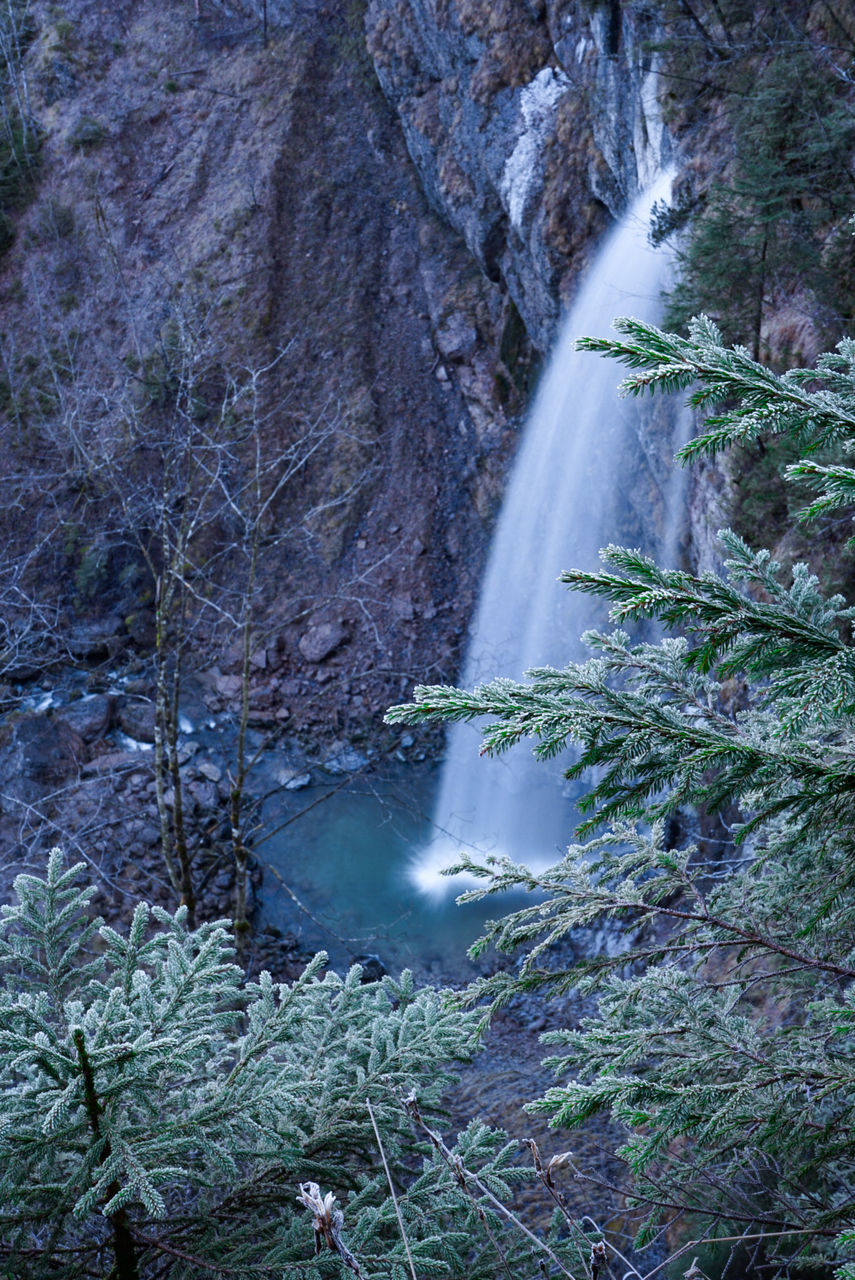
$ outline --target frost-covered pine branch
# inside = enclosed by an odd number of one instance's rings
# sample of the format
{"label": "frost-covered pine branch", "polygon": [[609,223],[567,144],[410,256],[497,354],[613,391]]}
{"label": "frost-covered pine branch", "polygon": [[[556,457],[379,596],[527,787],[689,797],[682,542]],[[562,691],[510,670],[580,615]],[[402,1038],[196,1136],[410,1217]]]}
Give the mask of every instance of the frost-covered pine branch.
{"label": "frost-covered pine branch", "polygon": [[[390,722],[475,720],[481,723],[482,752],[498,753],[527,738],[540,759],[571,749],[566,776],[589,783],[578,833],[594,836],[548,871],[535,873],[506,861],[461,857],[457,865],[482,879],[469,898],[527,889],[534,904],[494,921],[476,946],[523,952],[520,966],[476,983],[468,998],[500,1004],[521,992],[588,993],[598,1004],[575,1028],[548,1034],[558,1083],[530,1107],[571,1128],[603,1114],[622,1126],[624,1179],[615,1184],[591,1169],[577,1174],[595,1190],[622,1192],[650,1214],[635,1243],[641,1247],[679,1214],[718,1237],[743,1239],[783,1276],[811,1268],[852,1276],[855,1229],[855,737],[855,610],[839,595],[828,596],[805,564],[785,576],[771,557],[724,531],[725,572],[699,575],[662,569],[637,550],[609,546],[600,572],[564,571],[565,584],[607,599],[617,631],[585,635],[592,656],[562,669],[534,668],[522,682],[499,677],[468,692],[447,686],[416,688],[412,705],[391,708]],[[584,340],[581,345],[629,365],[625,392],[687,390],[696,410],[717,410],[683,452],[684,460],[769,433],[788,433],[805,454],[785,475],[818,491],[804,518],[854,505],[855,341],[846,339],[809,369],[775,375],[739,348],[725,348],[713,324],[701,316],[684,339],[633,320],[617,321],[619,340]],[[662,819],[677,814],[684,829],[700,813],[727,807],[736,844],[717,861],[682,838],[680,849],[665,846]],[[676,633],[655,643],[635,643],[623,628],[645,617]],[[591,954],[592,938],[616,942]]]}
{"label": "frost-covered pine branch", "polygon": [[[267,972],[245,984],[224,922],[188,930],[184,908],[174,914],[140,903],[126,937],[87,914],[91,890],[54,849],[44,879],[27,874],[16,881],[17,903],[2,908],[0,922],[0,1272],[35,1280],[111,1274],[116,1280],[188,1280],[206,1275],[314,1278],[344,1264],[366,1278],[404,1275],[405,1246],[378,1152],[371,1114],[376,1119],[416,1266],[422,1274],[452,1274],[492,1276],[495,1254],[474,1207],[442,1162],[429,1158],[400,1103],[400,1094],[414,1092],[433,1121],[450,1070],[477,1046],[479,1014],[454,1009],[439,991],[415,989],[411,976],[364,985],[357,966],[343,978],[327,971],[321,954],[293,984],[275,983]],[[457,1150],[493,1190],[506,1194],[526,1173],[511,1164],[507,1136],[476,1123],[460,1136]],[[314,1254],[317,1234],[300,1189],[315,1186],[329,1214],[330,1237],[339,1247]],[[508,1252],[518,1260],[521,1246],[512,1240]]]}

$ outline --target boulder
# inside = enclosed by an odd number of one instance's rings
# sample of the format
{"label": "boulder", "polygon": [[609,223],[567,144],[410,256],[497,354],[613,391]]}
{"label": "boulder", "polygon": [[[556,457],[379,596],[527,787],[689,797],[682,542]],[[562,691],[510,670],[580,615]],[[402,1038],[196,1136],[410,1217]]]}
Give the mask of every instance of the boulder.
{"label": "boulder", "polygon": [[99,755],[83,766],[81,771],[83,776],[91,776],[109,774],[118,771],[126,771],[138,765],[140,760],[139,752],[134,751],[116,750]]}
{"label": "boulder", "polygon": [[201,775],[208,780],[214,783],[219,783],[223,775],[222,769],[216,764],[210,760],[204,759],[198,763],[198,770]]}
{"label": "boulder", "polygon": [[287,790],[294,791],[303,789],[311,785],[312,778],[310,773],[300,773],[288,771],[282,771],[278,776],[279,783]]}
{"label": "boulder", "polygon": [[122,703],[118,710],[118,721],[122,731],[134,740],[149,743],[154,743],[155,715],[154,703],[149,701],[129,700]]}
{"label": "boulder", "polygon": [[323,622],[310,627],[300,638],[298,644],[299,650],[306,661],[312,663],[319,663],[331,655],[347,639],[347,633],[343,625],[338,622]]}
{"label": "boulder", "polygon": [[27,804],[36,802],[46,794],[78,774],[86,759],[86,749],[82,737],[64,720],[50,716],[34,715],[24,717],[15,724],[6,745],[0,749],[0,791],[10,798]]}
{"label": "boulder", "polygon": [[109,730],[112,724],[115,704],[113,699],[106,695],[95,694],[87,696],[61,707],[56,715],[68,724],[86,742],[92,742],[103,737]]}
{"label": "boulder", "polygon": [[110,616],[104,619],[80,624],[72,628],[67,639],[67,645],[70,652],[76,659],[95,660],[115,656],[122,646],[125,629],[122,619],[116,616]]}
{"label": "boulder", "polygon": [[352,746],[346,746],[335,749],[325,761],[323,766],[326,772],[337,775],[359,771],[369,763],[368,758]]}
{"label": "boulder", "polygon": [[379,956],[373,953],[364,953],[353,956],[351,963],[362,967],[361,984],[367,984],[379,981],[388,971]]}
{"label": "boulder", "polygon": [[215,811],[218,805],[218,794],[216,786],[210,781],[195,781],[188,784],[187,791],[196,803],[203,814]]}
{"label": "boulder", "polygon": [[242,687],[242,680],[240,676],[235,674],[221,674],[215,680],[215,686],[216,692],[226,699],[236,698],[240,695]]}

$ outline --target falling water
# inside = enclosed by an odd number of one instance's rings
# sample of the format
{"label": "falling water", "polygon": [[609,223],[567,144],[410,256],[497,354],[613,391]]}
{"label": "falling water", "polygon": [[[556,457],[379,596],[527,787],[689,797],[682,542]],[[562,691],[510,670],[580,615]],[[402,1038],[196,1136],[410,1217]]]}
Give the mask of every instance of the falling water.
{"label": "falling water", "polygon": [[[670,172],[640,196],[604,244],[565,321],[527,423],[495,533],[477,612],[471,628],[462,683],[467,687],[499,674],[517,678],[534,665],[563,665],[582,656],[580,633],[605,621],[596,599],[569,592],[555,581],[564,567],[596,568],[599,548],[612,541],[641,547],[665,563],[675,560],[682,503],[679,469],[671,463],[680,428],[668,403],[620,399],[615,388],[620,376],[615,362],[574,351],[577,336],[607,334],[614,316],[628,314],[656,323],[669,269],[668,255],[649,246],[647,235],[652,204],[670,195]],[[478,757],[478,729],[464,723],[451,729],[434,820],[438,835],[413,863],[412,878],[423,891],[438,893],[456,886],[438,874],[463,849],[503,854],[535,866],[550,863],[571,841],[574,824],[573,797],[561,775],[561,762],[537,763],[525,743],[496,760]]]}

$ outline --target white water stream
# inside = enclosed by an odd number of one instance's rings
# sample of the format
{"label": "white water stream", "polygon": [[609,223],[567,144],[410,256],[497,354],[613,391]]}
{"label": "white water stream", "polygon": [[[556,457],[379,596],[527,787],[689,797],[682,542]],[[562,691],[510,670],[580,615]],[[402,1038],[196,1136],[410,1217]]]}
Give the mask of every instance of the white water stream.
{"label": "white water stream", "polygon": [[[616,390],[621,370],[615,362],[573,350],[579,335],[606,335],[615,315],[630,315],[656,323],[660,313],[660,295],[669,277],[669,254],[650,248],[647,235],[653,201],[669,198],[672,174],[667,173],[640,197],[606,240],[567,315],[528,419],[494,537],[478,608],[472,624],[461,682],[467,688],[497,675],[519,678],[532,666],[561,665],[584,656],[578,637],[588,628],[605,624],[604,612],[595,599],[570,592],[555,580],[562,568],[596,568],[599,548],[612,541],[642,547],[664,564],[675,562],[683,505],[680,469],[671,461],[681,436],[677,414],[647,401],[621,400]],[[434,821],[438,836],[417,855],[410,872],[419,889],[436,894],[460,889],[460,883],[439,875],[461,850],[506,854],[536,867],[553,863],[572,839],[576,818],[560,762],[537,763],[525,743],[496,760],[478,756],[478,728],[464,724],[451,726]]]}

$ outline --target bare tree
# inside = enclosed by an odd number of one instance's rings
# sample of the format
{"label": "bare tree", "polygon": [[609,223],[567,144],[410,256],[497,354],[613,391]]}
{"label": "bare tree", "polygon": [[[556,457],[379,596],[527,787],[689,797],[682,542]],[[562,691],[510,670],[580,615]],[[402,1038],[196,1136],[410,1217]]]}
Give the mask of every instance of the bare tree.
{"label": "bare tree", "polygon": [[[193,922],[197,912],[200,836],[190,825],[182,765],[181,706],[187,673],[215,662],[218,653],[239,651],[239,717],[229,770],[229,847],[235,870],[235,931],[240,946],[248,931],[248,882],[256,815],[248,801],[247,780],[260,751],[249,747],[252,657],[265,640],[260,614],[264,562],[282,543],[305,543],[329,508],[348,503],[368,473],[361,471],[332,497],[312,500],[307,471],[353,438],[343,408],[332,399],[310,418],[295,411],[284,376],[288,347],[254,365],[224,370],[215,337],[215,306],[191,301],[167,305],[156,332],[146,344],[135,331],[133,347],[144,355],[93,380],[92,365],[83,365],[73,336],[43,340],[44,377],[51,393],[41,432],[84,497],[89,539],[94,528],[106,547],[130,552],[146,577],[153,602],[154,718],[154,771],[161,854],[171,886]],[[5,647],[10,652],[22,649],[26,620],[21,612]],[[62,652],[62,621],[57,607],[47,629],[55,651]],[[26,565],[14,560],[10,568],[26,579]],[[58,515],[51,527],[55,541],[63,523]],[[7,576],[9,592],[15,590],[14,574]]]}

